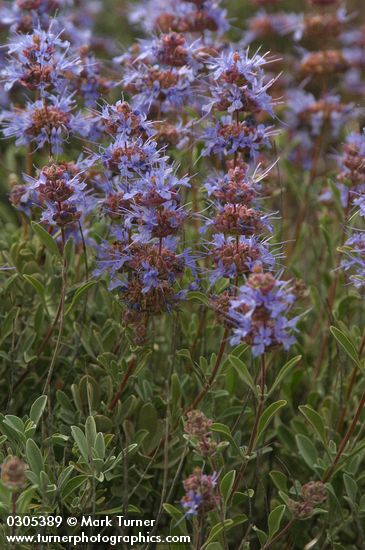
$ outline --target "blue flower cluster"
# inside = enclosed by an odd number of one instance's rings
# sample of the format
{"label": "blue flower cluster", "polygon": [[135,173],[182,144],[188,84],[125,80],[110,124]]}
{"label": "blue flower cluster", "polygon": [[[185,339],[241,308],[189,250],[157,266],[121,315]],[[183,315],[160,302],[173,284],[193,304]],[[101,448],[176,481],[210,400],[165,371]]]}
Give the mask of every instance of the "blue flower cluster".
{"label": "blue flower cluster", "polygon": [[117,288],[126,307],[125,322],[134,327],[137,341],[143,340],[149,316],[171,310],[185,294],[182,279],[187,269],[195,270],[195,263],[188,249],[179,250],[178,235],[188,215],[181,203],[181,189],[189,187],[189,178],[177,176],[175,167],[168,161],[168,157],[158,147],[154,137],[154,126],[146,120],[145,115],[134,109],[126,102],[119,102],[115,105],[104,105],[99,115],[99,127],[103,129],[103,141],[93,158],[95,165],[102,164],[103,176],[97,181],[103,193],[100,202],[102,215],[107,217],[112,221],[111,241],[105,239],[99,247],[97,275],[106,272],[109,276],[111,289]]}
{"label": "blue flower cluster", "polygon": [[[212,202],[204,229],[213,233],[207,249],[214,265],[210,272],[210,282],[214,284],[223,278],[229,279],[230,287],[212,299],[218,318],[233,331],[231,342],[235,345],[241,341],[251,344],[254,357],[276,346],[283,346],[286,350],[295,340],[293,334],[297,320],[287,316],[295,300],[295,294],[287,291],[288,283],[276,278],[272,272],[275,267],[275,256],[270,249],[271,223],[272,214],[263,210],[260,203],[261,183],[269,175],[271,167],[266,163],[266,168],[254,165],[253,161],[262,157],[262,150],[270,147],[272,138],[277,132],[274,126],[265,124],[266,119],[273,116],[273,109],[276,102],[268,93],[276,78],[266,78],[264,67],[270,62],[266,55],[261,55],[257,52],[250,56],[249,49],[242,52],[231,50],[207,61],[207,96],[203,111],[207,115],[202,119],[207,126],[201,135],[204,142],[203,155],[216,154],[226,169],[211,176],[204,185]],[[270,292],[266,293],[265,286],[253,288],[253,281],[271,282]],[[209,126],[209,116],[217,119],[213,128]]]}
{"label": "blue flower cluster", "polygon": [[268,350],[282,345],[286,351],[295,341],[294,332],[299,317],[287,318],[296,300],[295,294],[290,287],[288,282],[278,280],[270,273],[258,273],[250,274],[246,283],[240,287],[236,298],[231,300],[228,316],[229,321],[234,325],[232,343],[237,344],[243,341],[249,344],[253,355],[257,356],[262,355]]}
{"label": "blue flower cluster", "polygon": [[140,25],[147,33],[156,32],[166,32],[171,31],[202,35],[209,40],[212,34],[221,35],[228,30],[229,26],[226,15],[226,10],[220,6],[220,0],[188,0],[184,1],[178,0],[145,0],[135,5],[131,11],[129,16],[131,23]]}
{"label": "blue flower cluster", "polygon": [[215,471],[212,475],[204,474],[201,468],[197,467],[194,471],[188,478],[184,480],[184,484],[185,494],[181,502],[183,508],[188,516],[194,516],[200,514],[204,514],[216,508],[219,497],[216,493],[216,490],[218,475]]}
{"label": "blue flower cluster", "polygon": [[137,54],[134,47],[126,54],[115,59],[116,62],[121,62],[124,66],[123,84],[126,90],[131,93],[133,106],[145,112],[155,111],[159,113],[180,112],[185,104],[191,103],[193,98],[194,83],[199,67],[197,56],[199,42],[189,43],[183,34],[171,32],[155,38],[140,41]]}
{"label": "blue flower cluster", "polygon": [[[341,192],[344,207],[348,212],[351,206],[356,207],[356,212],[362,221],[365,219],[365,129],[360,133],[353,133],[348,136],[345,143],[342,157],[340,159],[340,163],[341,170],[338,178],[338,182]],[[364,289],[365,285],[365,229],[353,227],[351,236],[348,237],[343,248],[344,257],[341,263],[341,267],[345,272],[349,272],[349,278],[351,283],[358,289]]]}

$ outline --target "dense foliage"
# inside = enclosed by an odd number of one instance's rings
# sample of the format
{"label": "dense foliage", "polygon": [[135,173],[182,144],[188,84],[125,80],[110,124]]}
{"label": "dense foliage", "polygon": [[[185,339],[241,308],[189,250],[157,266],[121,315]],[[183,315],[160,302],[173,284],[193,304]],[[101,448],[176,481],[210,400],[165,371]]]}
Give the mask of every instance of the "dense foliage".
{"label": "dense foliage", "polygon": [[[363,296],[365,285],[365,134],[362,128],[365,86],[365,25],[361,20],[363,7],[353,2],[346,8],[335,0],[247,0],[245,7],[235,0],[178,0],[102,1],[17,0],[0,2],[0,80],[1,128],[0,281],[1,449],[0,514],[105,515],[125,514],[157,520],[151,533],[191,534],[191,543],[179,547],[211,550],[287,548],[359,549],[365,547],[364,457],[365,351]],[[6,527],[0,526],[0,547],[7,548]]]}

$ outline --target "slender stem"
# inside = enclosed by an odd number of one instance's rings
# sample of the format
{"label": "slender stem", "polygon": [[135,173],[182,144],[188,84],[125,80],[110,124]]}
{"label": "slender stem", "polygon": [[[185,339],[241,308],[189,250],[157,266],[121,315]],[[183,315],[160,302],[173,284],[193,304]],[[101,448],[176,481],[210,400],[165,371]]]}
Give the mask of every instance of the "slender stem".
{"label": "slender stem", "polygon": [[[265,400],[266,367],[265,356],[266,355],[262,355],[260,365],[261,369],[260,378],[260,395],[259,402],[256,413],[254,422],[246,454],[248,458],[254,449],[256,441],[259,422],[264,408]],[[233,488],[231,492],[231,499],[238,488],[241,480],[246,470],[248,462],[246,459],[242,464],[239,471],[234,484]]]}
{"label": "slender stem", "polygon": [[336,428],[336,431],[340,433],[342,430],[343,425],[345,420],[347,409],[347,405],[351,395],[356,379],[358,369],[358,365],[355,365],[352,370],[352,371],[348,387],[346,392],[345,403],[342,408]]}
{"label": "slender stem", "polygon": [[[364,408],[365,404],[365,392],[364,392],[360,401],[358,407],[351,423],[347,431],[340,444],[336,455],[331,465],[323,477],[322,482],[325,483],[329,481],[334,473],[335,473],[336,467],[342,455],[345,448],[355,429],[361,413]],[[263,546],[262,550],[268,550],[272,544],[276,542],[282,538],[290,529],[295,522],[295,518],[293,518],[274,538]],[[365,334],[360,345],[359,355],[363,353],[365,346]]]}
{"label": "slender stem", "polygon": [[43,340],[38,348],[36,352],[36,356],[32,362],[28,366],[12,387],[14,392],[19,386],[24,381],[35,365],[35,362],[40,358],[41,354],[49,341],[51,337],[58,322],[61,313],[62,307],[62,295],[61,297],[56,314],[54,319]]}
{"label": "slender stem", "polygon": [[[338,279],[340,272],[339,268],[341,259],[341,253],[340,250],[337,254],[337,257],[335,265],[335,275],[329,290],[326,302],[330,317],[332,310],[336,297]],[[315,368],[315,376],[317,379],[320,374],[323,358],[325,353],[325,350],[329,337],[328,331],[322,340],[319,356],[317,364]],[[343,246],[345,239],[345,232],[343,232],[341,237],[340,248]],[[348,215],[349,206],[347,206],[344,215],[344,219],[346,223]],[[315,333],[318,331],[316,329]]]}
{"label": "slender stem", "polygon": [[205,308],[202,310],[200,310],[199,315],[199,322],[195,338],[194,339],[190,352],[191,357],[194,357],[196,349],[198,345],[199,340],[203,330],[206,316],[206,310]]}
{"label": "slender stem", "polygon": [[340,444],[336,455],[334,460],[322,479],[323,483],[325,483],[330,480],[342,455],[345,448],[356,427],[358,421],[362,411],[365,405],[365,391],[364,391],[355,414],[351,423],[347,431]]}
{"label": "slender stem", "polygon": [[134,357],[129,363],[118,390],[108,407],[108,408],[111,412],[115,407],[120,399],[126,386],[129,379],[135,369],[137,365],[136,359]]}
{"label": "slender stem", "polygon": [[215,364],[210,377],[204,387],[189,406],[185,409],[184,414],[185,415],[192,410],[196,408],[198,404],[202,401],[208,392],[211,388],[214,382],[220,367],[226,346],[229,329],[226,328],[223,335],[218,353]]}
{"label": "slender stem", "polygon": [[[12,515],[14,515],[16,514],[17,504],[17,500],[18,496],[16,492],[13,492],[12,495],[11,499],[12,505]],[[14,521],[12,528],[12,536],[16,535],[15,534],[15,530],[16,528],[15,523]]]}
{"label": "slender stem", "polygon": [[[358,370],[358,366],[356,364],[352,370],[347,390],[345,399],[345,403],[341,411],[337,425],[337,432],[341,432],[346,416],[348,404],[351,397],[352,391],[355,384]],[[365,348],[365,329],[360,343],[358,354],[359,358],[361,358]]]}
{"label": "slender stem", "polygon": [[316,142],[314,146],[312,158],[312,165],[307,186],[306,185],[305,199],[297,217],[293,240],[287,254],[287,259],[290,260],[295,252],[297,245],[303,222],[305,221],[308,208],[308,202],[309,197],[310,189],[313,183],[317,176],[317,172],[318,162],[320,158],[320,154],[322,149],[322,145],[324,136],[324,126],[322,126],[321,132],[317,138]]}
{"label": "slender stem", "polygon": [[81,237],[83,250],[85,267],[85,273],[86,281],[90,280],[89,279],[89,272],[88,263],[87,250],[84,235],[80,221],[78,222],[80,234]]}
{"label": "slender stem", "polygon": [[251,454],[254,447],[256,441],[258,425],[261,417],[264,405],[265,399],[265,390],[266,372],[266,368],[265,357],[263,354],[261,357],[261,373],[260,388],[261,388],[259,405],[257,411],[253,428],[247,451],[247,454]]}
{"label": "slender stem", "polygon": [[50,385],[52,377],[60,346],[60,343],[63,332],[64,322],[64,314],[66,294],[67,282],[67,259],[65,253],[65,233],[63,228],[61,228],[62,244],[63,244],[62,251],[63,256],[62,277],[62,283],[60,303],[60,310],[59,317],[60,319],[58,335],[56,344],[47,376],[44,388],[44,393],[47,393],[48,397],[50,397]]}
{"label": "slender stem", "polygon": [[273,544],[282,538],[291,528],[295,522],[295,517],[288,522],[288,523],[276,536],[265,544],[262,548],[262,550],[266,550],[270,548]]}

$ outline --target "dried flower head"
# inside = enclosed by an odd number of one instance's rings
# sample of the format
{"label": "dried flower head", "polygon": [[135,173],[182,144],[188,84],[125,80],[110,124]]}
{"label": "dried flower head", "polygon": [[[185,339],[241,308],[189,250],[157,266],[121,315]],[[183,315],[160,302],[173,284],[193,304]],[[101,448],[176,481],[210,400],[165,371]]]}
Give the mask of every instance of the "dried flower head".
{"label": "dried flower head", "polygon": [[26,473],[28,467],[26,463],[21,459],[15,456],[6,459],[4,463],[1,466],[1,479],[5,486],[11,489],[19,490],[25,486],[27,482]]}
{"label": "dried flower head", "polygon": [[326,492],[326,488],[323,482],[319,481],[311,481],[302,486],[302,491],[301,493],[303,500],[314,506],[318,505],[324,502],[327,497]]}
{"label": "dried flower head", "polygon": [[198,437],[205,437],[211,435],[211,426],[213,421],[207,418],[204,413],[198,410],[193,410],[187,413],[187,420],[184,427],[184,431],[190,435]]}

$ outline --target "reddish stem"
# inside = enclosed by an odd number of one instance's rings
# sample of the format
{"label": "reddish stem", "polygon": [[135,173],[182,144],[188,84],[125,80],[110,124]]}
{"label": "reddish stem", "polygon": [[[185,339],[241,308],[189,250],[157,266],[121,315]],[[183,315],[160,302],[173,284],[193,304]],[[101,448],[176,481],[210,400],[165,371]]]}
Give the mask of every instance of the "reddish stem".
{"label": "reddish stem", "polygon": [[365,405],[365,391],[362,396],[355,414],[351,423],[346,433],[341,442],[334,460],[332,464],[322,479],[323,483],[326,483],[332,476],[340,459],[347,444],[355,429],[360,416],[363,409]]}
{"label": "reddish stem", "polygon": [[217,375],[224,353],[227,341],[228,333],[230,329],[226,328],[223,335],[221,342],[220,347],[213,370],[209,379],[205,386],[189,406],[185,410],[183,414],[185,415],[192,410],[194,410],[197,406],[204,398],[210,389]]}
{"label": "reddish stem", "polygon": [[272,544],[273,544],[282,538],[290,529],[294,523],[295,521],[294,517],[272,540],[267,542],[262,548],[262,550],[266,550],[270,548]]}
{"label": "reddish stem", "polygon": [[121,397],[123,393],[129,379],[136,367],[136,359],[132,359],[129,363],[126,371],[124,375],[119,388],[113,399],[107,408],[111,411],[114,409]]}

